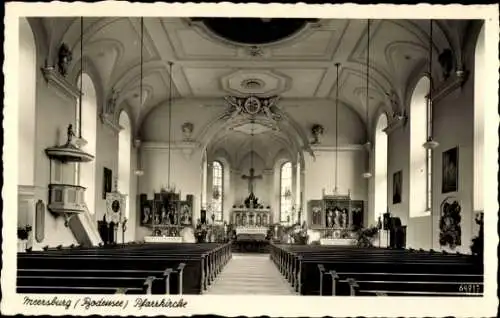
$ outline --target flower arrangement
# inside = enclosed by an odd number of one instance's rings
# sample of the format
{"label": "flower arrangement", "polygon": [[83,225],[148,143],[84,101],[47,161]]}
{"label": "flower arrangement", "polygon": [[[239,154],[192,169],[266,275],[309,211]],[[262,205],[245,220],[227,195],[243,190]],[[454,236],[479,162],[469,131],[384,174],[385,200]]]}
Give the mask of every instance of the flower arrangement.
{"label": "flower arrangement", "polygon": [[32,230],[32,227],[29,225],[24,226],[26,227],[18,227],[17,233],[18,239],[23,240],[27,240],[29,236],[29,234]]}
{"label": "flower arrangement", "polygon": [[378,233],[380,229],[376,226],[371,226],[367,228],[361,228],[357,233],[357,241],[356,245],[359,247],[373,247],[373,241],[375,237]]}
{"label": "flower arrangement", "polygon": [[479,226],[479,231],[478,236],[472,239],[472,245],[470,246],[472,254],[478,256],[482,257],[484,252],[484,213],[482,212],[476,215],[475,221]]}

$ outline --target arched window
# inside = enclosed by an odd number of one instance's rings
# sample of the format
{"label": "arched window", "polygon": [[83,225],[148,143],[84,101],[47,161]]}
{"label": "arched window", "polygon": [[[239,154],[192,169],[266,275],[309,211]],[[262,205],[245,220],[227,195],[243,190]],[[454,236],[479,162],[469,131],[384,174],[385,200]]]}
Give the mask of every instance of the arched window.
{"label": "arched window", "polygon": [[223,219],[223,199],[224,195],[223,186],[223,181],[224,177],[223,168],[222,164],[218,161],[214,161],[212,165],[212,210],[215,215],[215,221],[221,222]]}
{"label": "arched window", "polygon": [[410,184],[409,213],[410,217],[428,216],[430,212],[432,175],[431,164],[432,160],[431,155],[431,149],[427,150],[422,146],[426,143],[428,129],[431,129],[429,120],[427,98],[430,86],[430,82],[428,77],[422,77],[417,84],[412,95],[410,107],[410,169],[409,174]]}
{"label": "arched window", "polygon": [[483,25],[478,37],[476,44],[475,53],[474,80],[474,164],[474,186],[473,209],[476,213],[484,210],[484,204],[483,200],[484,194],[483,190],[485,157],[484,152],[485,152],[484,141],[485,117],[484,112],[485,96],[484,83],[483,81],[486,76],[485,60],[485,42],[484,25]]}
{"label": "arched window", "polygon": [[[80,81],[81,81],[83,97],[82,96],[81,123],[81,133],[82,137],[87,143],[83,149],[92,155],[96,156],[96,141],[97,119],[97,104],[96,91],[92,80],[85,72],[78,80],[78,88],[80,85]],[[78,182],[78,184],[86,188],[85,195],[85,202],[91,215],[95,213],[95,199],[96,189],[95,184],[96,168],[95,164],[96,160],[89,161],[91,162],[76,165],[76,175]],[[76,133],[78,134],[80,129],[79,124],[80,104],[77,102],[76,113]]]}
{"label": "arched window", "polygon": [[280,222],[290,222],[292,218],[292,166],[291,162],[286,162],[281,166],[280,175]]}
{"label": "arched window", "polygon": [[130,200],[130,190],[131,168],[131,127],[129,118],[126,112],[122,111],[119,118],[119,124],[122,129],[121,129],[119,133],[118,144],[118,189],[121,193],[126,195],[126,205],[125,210],[124,217],[129,218],[129,214],[130,208],[129,204]]}
{"label": "arched window", "polygon": [[377,121],[375,135],[375,169],[374,177],[375,189],[374,208],[375,220],[378,220],[378,217],[383,215],[383,213],[387,212],[387,201],[388,191],[387,193],[388,186],[387,182],[388,176],[387,165],[388,167],[388,138],[384,130],[387,126],[387,116],[383,113]]}
{"label": "arched window", "polygon": [[18,181],[18,185],[34,185],[35,158],[35,126],[36,112],[35,108],[36,102],[36,49],[34,36],[31,28],[26,18],[20,18],[19,41],[19,59],[18,72],[19,88],[18,147],[18,158],[19,162]]}

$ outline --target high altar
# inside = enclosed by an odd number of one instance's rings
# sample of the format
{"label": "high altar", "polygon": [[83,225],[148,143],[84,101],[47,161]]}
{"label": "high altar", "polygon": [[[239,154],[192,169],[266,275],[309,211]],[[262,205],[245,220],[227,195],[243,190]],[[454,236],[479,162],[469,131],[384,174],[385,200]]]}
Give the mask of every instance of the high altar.
{"label": "high altar", "polygon": [[266,237],[271,220],[271,211],[258,204],[258,200],[252,192],[245,201],[245,208],[233,208],[231,216],[231,220],[234,225],[236,233],[237,241],[264,241]]}

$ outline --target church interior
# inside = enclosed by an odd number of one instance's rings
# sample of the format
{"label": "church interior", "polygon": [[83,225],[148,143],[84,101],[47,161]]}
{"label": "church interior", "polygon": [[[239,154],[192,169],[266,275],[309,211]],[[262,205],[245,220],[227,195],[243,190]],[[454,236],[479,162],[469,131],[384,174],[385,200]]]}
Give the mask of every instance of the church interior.
{"label": "church interior", "polygon": [[26,17],[19,20],[18,88],[17,293],[134,294],[259,294],[298,295],[481,296],[483,292],[483,220],[488,199],[488,173],[497,169],[497,151],[485,129],[485,122],[496,119],[496,106],[487,104],[483,81],[490,80],[487,70],[485,27],[482,20],[394,20],[275,18],[130,17]]}

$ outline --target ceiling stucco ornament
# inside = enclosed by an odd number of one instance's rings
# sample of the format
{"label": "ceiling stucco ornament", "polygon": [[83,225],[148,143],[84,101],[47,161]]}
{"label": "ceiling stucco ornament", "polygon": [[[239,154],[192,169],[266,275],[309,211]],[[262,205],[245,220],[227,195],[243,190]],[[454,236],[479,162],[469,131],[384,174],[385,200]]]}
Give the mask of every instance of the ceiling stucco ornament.
{"label": "ceiling stucco ornament", "polygon": [[221,77],[221,85],[224,91],[231,95],[242,96],[256,95],[261,96],[267,96],[280,95],[289,89],[292,79],[285,75],[269,69],[247,69],[245,70],[238,70]]}
{"label": "ceiling stucco ornament", "polygon": [[253,96],[244,97],[226,96],[225,99],[230,106],[221,117],[222,119],[233,120],[239,117],[247,118],[264,117],[272,121],[279,121],[281,118],[277,104],[276,104],[280,97],[274,96],[265,98]]}
{"label": "ceiling stucco ornament", "polygon": [[247,78],[249,79],[244,79],[241,83],[241,87],[245,89],[252,90],[258,90],[264,87],[265,87],[265,83],[263,80],[256,78]]}

